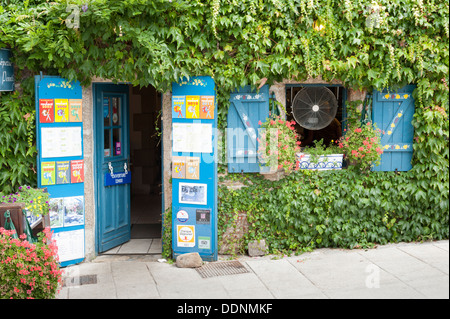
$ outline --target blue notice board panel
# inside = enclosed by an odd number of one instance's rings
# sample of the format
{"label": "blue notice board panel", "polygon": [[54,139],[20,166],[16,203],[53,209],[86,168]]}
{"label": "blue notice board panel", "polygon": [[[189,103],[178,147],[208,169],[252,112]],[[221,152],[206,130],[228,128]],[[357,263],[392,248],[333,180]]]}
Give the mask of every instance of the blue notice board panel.
{"label": "blue notice board panel", "polygon": [[198,252],[203,260],[212,261],[217,260],[217,163],[216,159],[217,149],[216,129],[217,125],[215,83],[211,77],[199,76],[181,82],[172,84],[172,235],[172,246],[175,259],[179,254]]}
{"label": "blue notice board panel", "polygon": [[84,197],[84,161],[83,152],[82,91],[81,85],[77,82],[71,82],[56,76],[35,76],[36,130],[38,155],[37,159],[38,169],[38,188],[47,188],[50,198],[50,223],[54,238],[58,246],[59,261],[62,267],[81,262],[85,256],[85,220]]}

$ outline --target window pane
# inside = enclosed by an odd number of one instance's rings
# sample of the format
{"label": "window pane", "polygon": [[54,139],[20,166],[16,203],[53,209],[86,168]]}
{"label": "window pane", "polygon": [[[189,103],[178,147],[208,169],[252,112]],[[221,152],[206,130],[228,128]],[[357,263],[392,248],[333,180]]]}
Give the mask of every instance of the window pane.
{"label": "window pane", "polygon": [[121,154],[121,139],[120,132],[121,134],[121,129],[117,128],[118,129],[113,129],[113,142],[114,152],[114,156],[120,156]]}
{"label": "window pane", "polygon": [[104,132],[104,157],[108,157],[111,156],[111,149],[110,140],[111,142],[110,135],[110,131],[109,129],[105,129]]}
{"label": "window pane", "polygon": [[104,122],[104,126],[110,126],[110,98],[106,97],[103,100],[103,110]]}
{"label": "window pane", "polygon": [[120,115],[121,113],[120,97],[113,97],[111,98],[112,110],[112,125],[115,126],[120,125],[121,121]]}

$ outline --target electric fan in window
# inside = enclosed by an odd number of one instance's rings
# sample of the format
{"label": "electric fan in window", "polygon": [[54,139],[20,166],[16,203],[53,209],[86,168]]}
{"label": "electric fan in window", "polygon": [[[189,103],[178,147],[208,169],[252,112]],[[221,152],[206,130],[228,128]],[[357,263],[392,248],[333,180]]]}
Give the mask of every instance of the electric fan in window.
{"label": "electric fan in window", "polygon": [[292,114],[297,123],[302,127],[309,130],[319,130],[328,126],[336,116],[338,105],[337,99],[331,90],[325,87],[305,87],[297,93],[293,100],[292,107]]}

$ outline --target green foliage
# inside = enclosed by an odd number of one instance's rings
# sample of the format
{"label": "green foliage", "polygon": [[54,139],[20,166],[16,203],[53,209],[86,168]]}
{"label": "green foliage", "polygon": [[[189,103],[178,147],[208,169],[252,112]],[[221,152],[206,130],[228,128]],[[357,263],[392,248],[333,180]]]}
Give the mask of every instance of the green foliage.
{"label": "green foliage", "polygon": [[219,187],[219,234],[219,243],[225,230],[233,225],[233,216],[238,212],[246,212],[249,226],[248,232],[244,238],[244,248],[251,240],[265,238],[269,246],[269,253],[285,253],[298,252],[315,248],[324,247],[358,248],[393,242],[448,238],[449,234],[449,197],[449,183],[441,183],[439,191],[433,191],[432,185],[436,181],[418,180],[413,173],[375,172],[368,174],[360,174],[354,170],[322,171],[299,170],[279,181],[273,182],[264,179],[258,175],[245,175],[246,186],[236,191],[223,186]]}
{"label": "green foliage", "polygon": [[35,172],[36,162],[36,148],[34,142],[35,129],[34,92],[32,77],[22,83],[22,89],[11,93],[2,93],[0,100],[0,192],[7,194],[17,191],[20,185],[28,185],[35,186],[37,179]]}
{"label": "green foliage", "polygon": [[162,257],[169,259],[172,258],[172,210],[170,206],[165,212],[163,220],[163,229],[164,231],[162,235]]}
{"label": "green foliage", "polygon": [[[305,247],[326,246],[354,247],[376,242],[448,237],[449,127],[449,93],[448,82],[449,60],[449,7],[447,1],[439,0],[427,2],[412,0],[387,1],[287,0],[165,0],[89,1],[86,10],[79,10],[79,28],[71,28],[64,22],[73,13],[67,9],[67,1],[34,1],[3,0],[0,9],[0,47],[12,48],[16,68],[36,73],[40,71],[89,84],[95,76],[144,86],[151,85],[161,92],[169,90],[172,82],[184,77],[209,74],[216,82],[218,106],[217,115],[220,129],[225,128],[230,92],[238,87],[249,84],[256,87],[266,78],[268,84],[285,79],[299,81],[319,77],[328,82],[339,79],[346,88],[366,90],[401,87],[407,84],[415,84],[414,147],[413,170],[400,174],[374,172],[362,177],[349,170],[327,173],[299,172],[271,185],[252,176],[253,185],[239,191],[220,190],[220,216],[239,211],[250,211],[248,219],[252,227],[248,237],[269,236],[272,251]],[[32,88],[24,86],[23,92],[3,93],[0,98],[0,188],[7,194],[22,184],[35,185],[35,149],[27,139],[32,138],[34,109]],[[69,2],[80,9],[86,1],[73,0]],[[359,114],[352,112],[350,124],[357,120]],[[227,227],[224,220],[219,227]]]}

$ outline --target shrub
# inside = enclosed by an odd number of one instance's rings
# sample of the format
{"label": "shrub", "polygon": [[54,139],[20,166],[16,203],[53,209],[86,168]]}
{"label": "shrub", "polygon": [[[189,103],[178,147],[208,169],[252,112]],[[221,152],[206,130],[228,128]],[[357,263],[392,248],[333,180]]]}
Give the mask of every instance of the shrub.
{"label": "shrub", "polygon": [[51,240],[51,233],[48,227],[38,235],[39,240],[33,244],[23,239],[27,236],[21,235],[19,240],[12,237],[15,231],[10,231],[0,228],[0,299],[51,299],[55,297],[62,281],[62,270],[59,269],[59,263],[56,242]]}
{"label": "shrub", "polygon": [[300,149],[300,141],[294,127],[295,121],[287,121],[278,116],[272,116],[263,123],[259,121],[260,129],[260,136],[258,139],[259,144],[258,149],[258,156],[260,160],[266,167],[270,167],[271,170],[275,170],[283,168],[286,172],[291,172],[295,167],[295,155]]}
{"label": "shrub", "polygon": [[343,150],[345,155],[345,159],[351,164],[359,168],[363,171],[368,171],[371,167],[380,163],[381,157],[383,150],[381,143],[380,145],[381,137],[381,130],[377,128],[373,123],[367,122],[367,123],[354,129],[349,129],[345,135],[339,140],[339,145]]}

